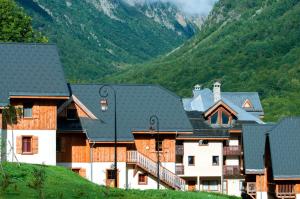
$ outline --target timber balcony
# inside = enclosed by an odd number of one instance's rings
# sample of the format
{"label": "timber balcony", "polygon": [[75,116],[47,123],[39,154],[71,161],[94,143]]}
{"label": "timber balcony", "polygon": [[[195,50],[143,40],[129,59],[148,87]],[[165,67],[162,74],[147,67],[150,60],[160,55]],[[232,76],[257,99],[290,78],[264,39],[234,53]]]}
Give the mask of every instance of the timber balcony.
{"label": "timber balcony", "polygon": [[176,145],[176,155],[184,155],[184,149],[183,145]]}
{"label": "timber balcony", "polygon": [[176,175],[184,175],[184,165],[182,164],[176,164],[175,171]]}
{"label": "timber balcony", "polygon": [[256,196],[256,182],[248,182],[247,185],[247,193],[251,198],[255,198]]}
{"label": "timber balcony", "polygon": [[239,176],[241,175],[240,166],[234,166],[224,165],[223,168],[223,175],[226,176]]}
{"label": "timber balcony", "polygon": [[[158,176],[157,173],[157,162],[154,161],[143,155],[137,151],[128,151],[127,154],[127,162],[133,164],[135,164],[142,169],[146,171],[152,175],[156,177]],[[180,190],[184,190],[185,188],[185,180],[179,177],[175,174],[164,167],[160,165],[159,170],[159,177],[160,181],[166,184],[174,189]]]}
{"label": "timber balcony", "polygon": [[276,187],[275,191],[276,193],[276,197],[279,198],[285,199],[290,198],[296,198],[295,189],[295,185],[293,184],[277,184]]}
{"label": "timber balcony", "polygon": [[224,146],[223,151],[223,155],[226,156],[231,156],[235,155],[233,156],[238,156],[242,154],[241,146]]}

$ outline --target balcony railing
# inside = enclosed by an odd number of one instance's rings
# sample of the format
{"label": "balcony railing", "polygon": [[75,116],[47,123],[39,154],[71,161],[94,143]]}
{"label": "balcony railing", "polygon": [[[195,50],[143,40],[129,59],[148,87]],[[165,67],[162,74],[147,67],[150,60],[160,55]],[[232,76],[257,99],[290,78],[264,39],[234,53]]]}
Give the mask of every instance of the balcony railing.
{"label": "balcony railing", "polygon": [[184,165],[183,165],[179,164],[181,165],[176,165],[175,170],[175,174],[178,175],[184,175]]}
{"label": "balcony railing", "polygon": [[256,182],[248,182],[247,185],[247,194],[251,196],[255,196],[256,194]]}
{"label": "balcony railing", "polygon": [[225,156],[232,155],[241,155],[242,149],[241,151],[241,146],[225,146],[223,149],[223,153]]}
{"label": "balcony railing", "polygon": [[277,198],[296,198],[296,196],[294,186],[296,185],[292,184],[277,184],[276,187],[276,194]]}
{"label": "balcony railing", "polygon": [[176,145],[176,155],[183,155],[184,153],[184,149],[183,145]]}
{"label": "balcony railing", "polygon": [[226,176],[237,176],[241,175],[240,168],[240,166],[234,166],[224,165],[223,168],[223,175]]}

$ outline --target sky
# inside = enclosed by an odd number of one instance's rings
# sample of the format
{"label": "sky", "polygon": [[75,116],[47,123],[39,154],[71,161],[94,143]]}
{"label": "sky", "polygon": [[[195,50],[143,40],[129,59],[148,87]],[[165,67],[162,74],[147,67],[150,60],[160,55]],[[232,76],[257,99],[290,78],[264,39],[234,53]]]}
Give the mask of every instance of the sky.
{"label": "sky", "polygon": [[197,14],[204,15],[208,15],[208,14],[211,10],[214,4],[217,0],[153,0],[156,1],[164,1],[168,2],[173,3],[179,7],[182,11],[188,14],[193,14],[191,15]]}
{"label": "sky", "polygon": [[130,2],[134,4],[138,3],[153,2],[159,1],[163,2],[167,2],[175,4],[180,10],[187,14],[195,15],[208,15],[208,14],[211,10],[215,2],[219,1],[217,0],[126,0],[124,1]]}

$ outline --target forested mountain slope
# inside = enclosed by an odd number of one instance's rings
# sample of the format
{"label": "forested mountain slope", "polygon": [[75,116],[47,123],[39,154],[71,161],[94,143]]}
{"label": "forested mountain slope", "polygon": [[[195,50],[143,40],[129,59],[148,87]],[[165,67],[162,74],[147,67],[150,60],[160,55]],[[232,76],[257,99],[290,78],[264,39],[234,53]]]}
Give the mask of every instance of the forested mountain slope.
{"label": "forested mountain slope", "polygon": [[213,9],[200,33],[183,46],[163,57],[142,65],[129,67],[115,75],[103,80],[107,82],[136,82],[161,84],[183,96],[191,95],[192,86],[197,83],[209,86],[217,79],[222,81],[222,89],[226,91],[258,91],[262,98],[267,120],[276,120],[283,116],[300,114],[300,18],[300,0],[220,0]]}
{"label": "forested mountain slope", "polygon": [[57,43],[61,54],[67,77],[69,80],[79,82],[92,80],[114,72],[128,63],[139,63],[167,52],[180,45],[194,34],[197,30],[196,25],[174,6],[169,3],[158,2],[138,4],[131,0],[16,0],[33,19],[33,26],[48,37],[50,43]]}

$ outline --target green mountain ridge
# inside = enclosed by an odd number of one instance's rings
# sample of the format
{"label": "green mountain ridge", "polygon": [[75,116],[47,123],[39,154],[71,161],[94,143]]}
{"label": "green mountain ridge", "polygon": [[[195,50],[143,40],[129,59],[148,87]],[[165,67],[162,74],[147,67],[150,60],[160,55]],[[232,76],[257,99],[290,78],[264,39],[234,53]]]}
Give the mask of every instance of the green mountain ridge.
{"label": "green mountain ridge", "polygon": [[60,1],[54,0],[16,0],[33,19],[33,27],[41,32],[49,38],[49,42],[57,44],[60,52],[67,77],[72,82],[84,82],[93,80],[114,73],[128,64],[139,63],[165,53],[180,45],[194,34],[197,30],[196,25],[186,18],[184,14],[171,4],[158,2],[149,4],[132,5],[124,0],[64,0]]}
{"label": "green mountain ridge", "polygon": [[171,53],[147,63],[131,66],[113,75],[100,80],[107,82],[153,83],[160,84],[176,92],[182,96],[190,96],[193,85],[200,84],[210,88],[214,80],[221,80],[223,91],[258,91],[261,97],[266,116],[266,121],[274,121],[284,116],[300,114],[300,55],[300,1],[296,0],[220,0],[209,15],[200,33]]}

